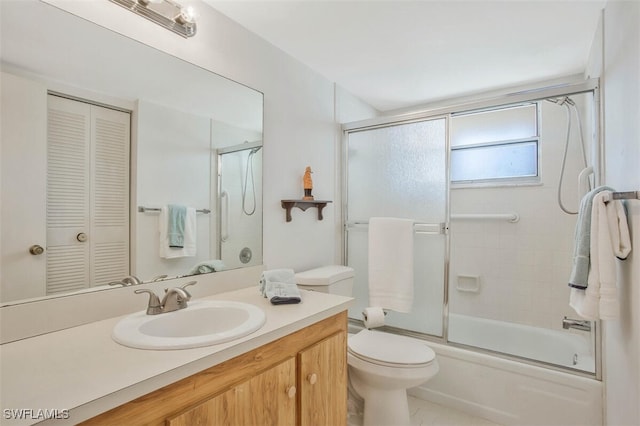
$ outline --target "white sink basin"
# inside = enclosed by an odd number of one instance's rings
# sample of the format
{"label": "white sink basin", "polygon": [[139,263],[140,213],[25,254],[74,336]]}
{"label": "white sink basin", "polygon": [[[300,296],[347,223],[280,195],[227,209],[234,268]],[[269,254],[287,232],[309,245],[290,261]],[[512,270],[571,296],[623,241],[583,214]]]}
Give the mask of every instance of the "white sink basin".
{"label": "white sink basin", "polygon": [[250,304],[232,301],[214,300],[190,301],[188,307],[177,311],[155,315],[147,315],[145,310],[128,316],[119,321],[113,329],[112,337],[116,342],[129,347],[141,349],[185,349],[212,345],[230,341],[247,335],[261,328],[266,319],[264,311],[258,307]]}

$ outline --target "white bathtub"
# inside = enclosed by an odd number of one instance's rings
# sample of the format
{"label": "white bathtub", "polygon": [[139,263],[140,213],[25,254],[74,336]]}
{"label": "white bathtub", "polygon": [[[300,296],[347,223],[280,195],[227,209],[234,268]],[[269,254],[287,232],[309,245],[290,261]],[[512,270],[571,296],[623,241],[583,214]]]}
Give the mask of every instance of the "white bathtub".
{"label": "white bathtub", "polygon": [[[460,410],[504,425],[585,426],[599,426],[603,424],[602,403],[602,383],[592,378],[580,376],[444,344],[427,342],[436,353],[440,367],[439,373],[427,383],[409,391],[411,395]],[[568,333],[537,329],[531,327],[461,316],[450,315],[450,328],[453,339],[501,352],[518,352],[520,356],[573,367],[573,358],[577,352],[579,361],[591,365],[587,342],[582,336],[573,336],[577,339],[557,339]],[[521,349],[526,349],[527,353],[523,354]]]}
{"label": "white bathtub", "polygon": [[449,314],[448,341],[454,342],[544,362],[576,369],[587,372],[595,373],[595,363],[591,348],[591,341],[588,333],[581,332],[579,334],[505,322],[456,314]]}

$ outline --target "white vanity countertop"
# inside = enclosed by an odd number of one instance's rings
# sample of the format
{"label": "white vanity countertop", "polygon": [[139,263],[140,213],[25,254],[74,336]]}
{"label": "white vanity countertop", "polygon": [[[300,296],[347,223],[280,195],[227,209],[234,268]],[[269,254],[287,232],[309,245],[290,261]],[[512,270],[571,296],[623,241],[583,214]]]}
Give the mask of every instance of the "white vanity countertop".
{"label": "white vanity countertop", "polygon": [[[32,424],[43,420],[44,410],[58,410],[58,420],[49,420],[43,424],[75,424],[157,389],[268,343],[347,309],[352,298],[301,290],[303,303],[273,306],[261,295],[255,286],[208,297],[201,299],[241,301],[262,307],[266,313],[266,322],[262,328],[249,335],[231,342],[200,348],[176,350],[143,350],[129,348],[114,342],[111,337],[112,328],[123,317],[117,317],[6,344],[0,346],[1,398],[2,410],[0,424]],[[23,420],[16,420],[17,410],[22,410]],[[91,309],[87,305],[77,309]],[[69,419],[59,419],[68,415]]]}

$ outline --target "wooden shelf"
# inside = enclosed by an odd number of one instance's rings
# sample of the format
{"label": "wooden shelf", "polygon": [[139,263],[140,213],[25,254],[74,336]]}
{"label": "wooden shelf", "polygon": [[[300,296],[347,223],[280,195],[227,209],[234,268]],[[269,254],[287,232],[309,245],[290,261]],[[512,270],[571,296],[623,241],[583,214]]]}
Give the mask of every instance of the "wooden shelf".
{"label": "wooden shelf", "polygon": [[295,207],[299,208],[304,211],[311,207],[316,207],[318,210],[318,220],[323,220],[322,210],[327,204],[333,201],[321,200],[298,200],[281,200],[281,205],[286,211],[286,221],[289,222],[292,220],[291,213],[291,209]]}

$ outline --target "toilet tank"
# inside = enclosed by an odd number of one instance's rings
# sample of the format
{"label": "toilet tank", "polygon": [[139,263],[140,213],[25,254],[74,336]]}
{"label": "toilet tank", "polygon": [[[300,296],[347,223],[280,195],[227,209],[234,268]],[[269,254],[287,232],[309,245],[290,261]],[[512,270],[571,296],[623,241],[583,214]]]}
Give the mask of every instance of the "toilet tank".
{"label": "toilet tank", "polygon": [[295,274],[297,284],[300,289],[309,290],[352,297],[352,292],[355,272],[353,268],[340,265],[328,265]]}

